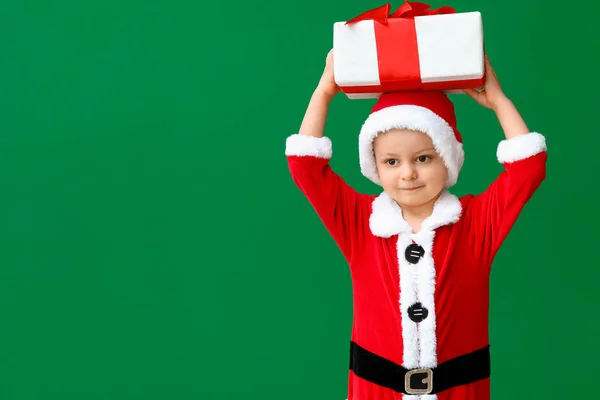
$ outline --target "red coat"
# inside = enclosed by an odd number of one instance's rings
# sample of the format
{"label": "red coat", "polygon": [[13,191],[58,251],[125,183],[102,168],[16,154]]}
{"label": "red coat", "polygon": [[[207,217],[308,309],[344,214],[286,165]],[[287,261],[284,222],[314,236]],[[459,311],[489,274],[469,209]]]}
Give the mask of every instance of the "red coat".
{"label": "red coat", "polygon": [[[402,217],[400,207],[384,192],[378,196],[358,193],[331,169],[329,162],[332,153],[330,140],[326,137],[321,138],[293,135],[287,139],[286,154],[292,178],[310,203],[341,250],[350,267],[353,295],[353,311],[352,340],[362,347],[407,368],[434,367],[445,361],[488,345],[489,276],[493,259],[524,206],[545,178],[547,157],[544,137],[536,132],[500,142],[496,156],[505,169],[483,193],[458,198],[445,190],[435,205],[432,215],[422,223],[421,231],[415,235]],[[489,378],[443,391],[435,395],[403,395],[360,378],[350,371],[348,385],[348,400],[434,400],[488,400],[490,396]],[[418,324],[410,320],[407,309],[418,300],[428,312],[428,317]],[[414,242],[424,250],[418,268],[412,268],[407,259],[406,248]]]}

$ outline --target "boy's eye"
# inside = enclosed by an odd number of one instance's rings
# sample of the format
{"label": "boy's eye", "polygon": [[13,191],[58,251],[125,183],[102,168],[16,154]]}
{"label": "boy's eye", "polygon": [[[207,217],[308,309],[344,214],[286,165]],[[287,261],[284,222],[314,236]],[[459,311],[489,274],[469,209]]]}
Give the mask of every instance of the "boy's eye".
{"label": "boy's eye", "polygon": [[393,159],[390,159],[386,161],[387,164],[391,166],[393,166],[397,165],[397,160]]}
{"label": "boy's eye", "polygon": [[428,156],[424,155],[417,157],[417,161],[422,163],[427,161],[431,158]]}

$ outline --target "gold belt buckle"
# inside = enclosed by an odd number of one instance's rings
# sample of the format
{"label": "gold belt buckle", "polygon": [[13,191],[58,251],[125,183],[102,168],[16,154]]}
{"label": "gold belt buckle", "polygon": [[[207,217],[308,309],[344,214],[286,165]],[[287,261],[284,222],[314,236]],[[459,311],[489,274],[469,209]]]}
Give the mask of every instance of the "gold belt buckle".
{"label": "gold belt buckle", "polygon": [[[405,378],[405,387],[407,394],[415,395],[424,394],[430,394],[433,389],[433,373],[432,369],[428,368],[424,368],[420,369],[416,369],[410,370],[406,373]],[[427,386],[424,388],[412,388],[411,383],[411,377],[414,375],[419,375],[420,373],[426,376],[422,379],[422,383]]]}

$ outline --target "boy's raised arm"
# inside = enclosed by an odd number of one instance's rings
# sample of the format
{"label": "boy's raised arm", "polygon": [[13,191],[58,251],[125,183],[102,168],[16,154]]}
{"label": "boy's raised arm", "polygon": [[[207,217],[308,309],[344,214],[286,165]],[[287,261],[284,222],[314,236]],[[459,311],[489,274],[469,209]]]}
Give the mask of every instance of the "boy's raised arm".
{"label": "boy's raised arm", "polygon": [[327,56],[324,72],[318,85],[312,96],[304,116],[299,132],[300,135],[311,136],[319,138],[323,136],[325,124],[328,112],[329,105],[332,99],[339,93],[339,89],[334,80],[333,73],[333,51],[331,50]]}
{"label": "boy's raised arm", "polygon": [[546,162],[547,158],[545,137],[539,133],[530,131],[514,104],[505,95],[501,89],[496,76],[486,55],[486,78],[485,89],[482,93],[471,90],[465,91],[481,105],[494,111],[505,135],[505,139],[498,144],[496,158],[506,168],[484,192],[471,199],[471,225],[475,241],[474,248],[480,253],[476,256],[483,258],[489,266],[504,240],[512,228],[525,205],[532,197],[546,176]]}
{"label": "boy's raised arm", "polygon": [[286,141],[286,154],[290,172],[295,183],[311,204],[348,261],[352,258],[353,250],[358,242],[358,232],[362,225],[365,201],[361,201],[365,195],[360,195],[332,170],[329,164],[332,153],[332,144],[330,139],[324,135],[324,128],[330,102],[339,91],[333,77],[333,54],[331,50],[327,57],[326,66],[320,81],[311,98],[305,114],[298,134],[290,135]]}

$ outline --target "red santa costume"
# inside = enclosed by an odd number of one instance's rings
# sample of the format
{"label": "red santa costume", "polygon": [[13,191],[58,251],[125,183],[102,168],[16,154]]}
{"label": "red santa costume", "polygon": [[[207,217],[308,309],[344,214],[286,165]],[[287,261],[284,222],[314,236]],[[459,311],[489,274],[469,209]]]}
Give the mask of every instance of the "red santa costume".
{"label": "red santa costume", "polygon": [[459,198],[447,191],[456,181],[464,159],[462,139],[457,129],[453,103],[441,92],[382,94],[359,132],[359,154],[361,171],[367,178],[380,185],[373,153],[373,140],[378,133],[394,128],[414,129],[428,134],[448,170],[447,185],[434,206],[431,216],[423,221],[420,232],[414,234],[410,225],[403,219],[400,207],[386,192],[374,195],[358,193],[330,168],[332,146],[330,138],[292,135],[287,138],[285,151],[292,178],[312,206],[339,247],[349,265],[353,291],[353,319],[351,337],[348,400],[488,400],[490,396],[490,363],[488,334],[489,276],[493,259],[524,206],[545,178],[547,153],[544,135],[534,132],[498,142],[496,157],[505,168],[483,193]]}

